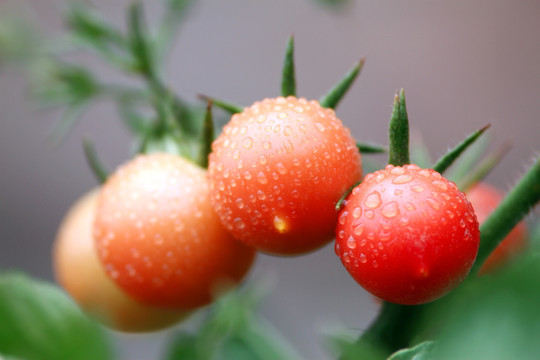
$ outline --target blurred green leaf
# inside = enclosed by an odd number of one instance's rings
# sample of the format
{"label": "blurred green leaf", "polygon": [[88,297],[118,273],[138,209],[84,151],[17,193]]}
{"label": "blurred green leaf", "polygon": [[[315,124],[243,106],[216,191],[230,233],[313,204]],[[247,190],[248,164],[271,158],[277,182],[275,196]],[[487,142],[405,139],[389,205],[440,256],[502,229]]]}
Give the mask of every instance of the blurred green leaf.
{"label": "blurred green leaf", "polygon": [[511,359],[528,360],[540,360],[540,306],[540,283],[537,278],[540,273],[540,259],[537,254],[528,254],[515,262],[509,267],[495,274],[474,279],[439,303],[428,315],[428,322],[433,323],[438,333],[438,343],[434,350],[433,359],[442,360],[507,360]]}
{"label": "blurred green leaf", "polygon": [[247,359],[254,360],[279,360],[297,359],[298,355],[289,343],[268,323],[255,313],[255,308],[260,300],[260,294],[254,288],[247,291],[234,291],[227,294],[215,303],[209,311],[207,317],[198,330],[196,334],[189,334],[185,332],[179,333],[172,343],[166,359],[171,360],[198,359],[209,360]]}
{"label": "blurred green leaf", "polygon": [[409,349],[405,349],[398,351],[388,358],[388,360],[437,360],[432,356],[433,350],[436,344],[434,341],[426,341],[415,346]]}
{"label": "blurred green leaf", "polygon": [[113,354],[110,343],[103,329],[85,317],[72,301],[65,294],[55,287],[49,284],[33,280],[22,274],[10,273],[0,273],[0,353],[29,360],[104,360],[113,359]]}
{"label": "blurred green leaf", "polygon": [[171,48],[180,26],[183,22],[189,12],[189,8],[195,3],[195,0],[165,0],[166,4],[164,14],[157,31],[155,48],[156,52],[156,63],[161,64]]}
{"label": "blurred green leaf", "polygon": [[460,157],[447,172],[445,176],[448,179],[453,181],[458,184],[464,177],[468,175],[480,160],[491,141],[489,133],[481,137],[464,152]]}
{"label": "blurred green leaf", "polygon": [[12,63],[16,65],[25,64],[33,58],[41,49],[41,45],[35,29],[32,26],[24,17],[16,12],[3,7],[6,4],[0,4],[0,33],[0,65],[4,62]]}

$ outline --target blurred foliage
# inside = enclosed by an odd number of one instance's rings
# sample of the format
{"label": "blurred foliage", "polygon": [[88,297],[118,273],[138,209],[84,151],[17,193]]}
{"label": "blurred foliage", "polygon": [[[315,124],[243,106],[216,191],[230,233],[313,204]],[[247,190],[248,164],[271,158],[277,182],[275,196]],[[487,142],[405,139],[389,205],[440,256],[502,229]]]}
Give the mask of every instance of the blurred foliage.
{"label": "blurred foliage", "polygon": [[216,302],[209,310],[204,320],[199,327],[196,332],[179,331],[171,341],[170,349],[166,356],[166,360],[182,360],[186,359],[215,360],[237,359],[242,360],[287,360],[300,359],[298,355],[290,343],[269,324],[256,314],[256,308],[261,299],[261,294],[258,288],[253,287],[231,292]]}
{"label": "blurred foliage", "polygon": [[34,280],[20,274],[12,273],[0,273],[0,354],[8,355],[27,360],[105,360],[113,358],[113,352],[107,335],[102,328],[87,318],[83,314],[69,298],[55,286]]}

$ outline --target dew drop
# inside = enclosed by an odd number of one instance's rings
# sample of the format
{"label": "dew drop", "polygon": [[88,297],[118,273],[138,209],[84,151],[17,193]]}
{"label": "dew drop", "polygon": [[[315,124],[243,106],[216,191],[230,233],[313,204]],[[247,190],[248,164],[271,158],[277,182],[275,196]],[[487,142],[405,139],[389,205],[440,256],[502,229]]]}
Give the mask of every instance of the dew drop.
{"label": "dew drop", "polygon": [[285,126],[284,131],[284,135],[288,136],[292,135],[293,132],[291,127],[289,126]]}
{"label": "dew drop", "polygon": [[263,141],[262,144],[263,148],[267,150],[271,149],[271,143],[268,141]]}
{"label": "dew drop", "polygon": [[366,227],[362,224],[358,224],[360,225],[355,226],[353,230],[354,235],[358,236],[362,235],[363,232],[365,228]]}
{"label": "dew drop", "polygon": [[372,193],[368,195],[366,199],[364,201],[365,206],[366,206],[371,209],[374,209],[380,206],[382,201],[381,202],[381,198],[379,192],[375,191],[372,192]]}
{"label": "dew drop", "polygon": [[253,143],[253,141],[251,137],[248,137],[243,140],[243,145],[245,149],[250,149],[252,147]]}
{"label": "dew drop", "polygon": [[365,217],[369,219],[373,219],[375,214],[374,213],[372,210],[366,210],[365,213]]}
{"label": "dew drop", "polygon": [[264,200],[266,199],[266,195],[262,190],[258,190],[257,193],[257,198],[260,200]]}
{"label": "dew drop", "polygon": [[404,175],[400,175],[394,178],[392,181],[393,184],[404,184],[409,182],[412,181],[412,176],[409,174],[402,174]]}
{"label": "dew drop", "polygon": [[247,170],[244,174],[244,179],[246,180],[250,180],[252,177],[251,173],[248,171]]}
{"label": "dew drop", "polygon": [[348,264],[349,262],[350,264],[350,259],[349,254],[348,252],[344,252],[342,257],[343,261]]}
{"label": "dew drop", "polygon": [[366,239],[362,239],[359,244],[362,248],[363,247],[367,244],[367,240]]}
{"label": "dew drop", "polygon": [[315,123],[315,125],[320,132],[324,132],[326,129],[324,125],[320,123],[316,122],[318,123]]}
{"label": "dew drop", "polygon": [[337,256],[340,256],[341,254],[341,246],[336,242],[335,248],[335,252]]}
{"label": "dew drop", "polygon": [[367,262],[367,258],[365,254],[362,253],[362,255],[361,253],[359,259],[362,264],[365,264]]}
{"label": "dew drop", "polygon": [[343,239],[345,236],[345,232],[344,230],[340,230],[338,234],[338,238]]}
{"label": "dew drop", "polygon": [[374,269],[375,268],[378,268],[379,265],[377,261],[373,261],[372,265]]}
{"label": "dew drop", "polygon": [[409,202],[408,202],[404,204],[404,208],[409,211],[414,211],[416,209],[415,205]]}
{"label": "dew drop", "polygon": [[243,230],[245,228],[245,224],[243,220],[240,218],[235,218],[233,222],[234,222],[234,226],[239,230]]}
{"label": "dew drop", "polygon": [[285,175],[287,172],[286,168],[285,167],[282,163],[278,163],[276,166],[276,167],[278,171],[281,175]]}
{"label": "dew drop", "polygon": [[397,196],[401,195],[403,194],[403,190],[401,189],[395,189],[394,191],[394,195]]}
{"label": "dew drop", "polygon": [[426,197],[426,201],[435,211],[439,211],[440,209],[440,205],[438,201],[430,197],[428,197],[427,199]]}
{"label": "dew drop", "polygon": [[424,187],[420,185],[414,185],[410,187],[413,192],[420,193],[424,191]]}
{"label": "dew drop", "polygon": [[268,180],[263,172],[259,172],[257,175],[257,180],[260,184],[264,184],[263,185],[268,183]]}
{"label": "dew drop", "polygon": [[265,155],[260,155],[259,158],[259,162],[262,166],[263,165],[267,163],[267,159]]}
{"label": "dew drop", "polygon": [[405,173],[405,169],[401,167],[392,167],[394,166],[390,167],[390,173],[393,175],[401,175]]}
{"label": "dew drop", "polygon": [[240,153],[238,149],[236,150],[235,150],[232,156],[234,160],[238,160],[240,156]]}
{"label": "dew drop", "polygon": [[237,198],[235,202],[237,207],[240,209],[244,208],[244,202],[241,198]]}
{"label": "dew drop", "polygon": [[349,215],[348,211],[344,211],[340,214],[339,219],[339,224],[344,225],[346,223],[348,215]]}
{"label": "dew drop", "polygon": [[350,249],[355,249],[357,245],[357,243],[355,239],[354,239],[352,235],[347,239],[347,247]]}
{"label": "dew drop", "polygon": [[396,202],[393,201],[385,205],[382,209],[382,215],[387,218],[392,218],[398,215],[399,214],[399,210]]}
{"label": "dew drop", "polygon": [[448,186],[446,182],[444,181],[438,180],[434,180],[432,184],[436,187],[440,189],[445,191],[448,190]]}
{"label": "dew drop", "polygon": [[360,207],[356,207],[353,211],[352,215],[353,217],[353,218],[357,219],[361,217],[362,211]]}

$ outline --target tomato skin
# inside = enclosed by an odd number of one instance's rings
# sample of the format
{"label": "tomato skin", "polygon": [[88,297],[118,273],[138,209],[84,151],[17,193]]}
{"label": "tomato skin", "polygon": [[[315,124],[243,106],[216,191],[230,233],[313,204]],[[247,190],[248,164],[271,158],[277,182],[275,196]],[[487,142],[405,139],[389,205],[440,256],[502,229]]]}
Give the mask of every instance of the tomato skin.
{"label": "tomato skin", "polygon": [[141,302],[150,305],[189,310],[209,304],[223,287],[236,284],[242,280],[254,261],[255,251],[234,239],[220,223],[210,203],[205,170],[178,156],[162,153],[155,153],[148,155],[140,155],[117,170],[102,187],[98,202],[94,233],[99,256],[108,274],[122,289]]}
{"label": "tomato skin", "polygon": [[[523,252],[528,243],[527,236],[527,225],[522,221],[514,227],[514,229],[506,236],[485,261],[479,271],[479,275],[493,272],[500,268],[513,259],[517,255]],[[504,193],[498,189],[485,183],[479,183],[467,191],[467,197],[473,206],[479,222],[483,223],[492,212],[504,198]]]}
{"label": "tomato skin", "polygon": [[344,193],[362,177],[361,158],[350,132],[335,115],[334,110],[322,108],[318,102],[292,97],[280,97],[257,102],[239,114],[234,115],[221,134],[213,143],[209,161],[210,197],[222,222],[235,237],[261,251],[275,255],[300,255],[314,250],[331,241],[337,220],[335,205]]}
{"label": "tomato skin", "polygon": [[335,249],[347,270],[359,284],[374,295],[386,301],[407,305],[414,305],[432,301],[444,295],[456,287],[468,274],[477,254],[480,237],[477,220],[472,207],[462,192],[458,190],[455,184],[445,179],[432,169],[422,169],[415,165],[400,167],[389,165],[384,169],[370,174],[353,190],[339,216]]}
{"label": "tomato skin", "polygon": [[54,267],[57,280],[84,311],[108,327],[122,332],[142,332],[159,330],[172,325],[184,319],[190,313],[185,311],[147,306],[138,302],[123,292],[112,280],[108,278],[98,258],[95,250],[92,232],[98,193],[97,189],[86,194],[75,203],[64,217],[58,231],[53,250]]}

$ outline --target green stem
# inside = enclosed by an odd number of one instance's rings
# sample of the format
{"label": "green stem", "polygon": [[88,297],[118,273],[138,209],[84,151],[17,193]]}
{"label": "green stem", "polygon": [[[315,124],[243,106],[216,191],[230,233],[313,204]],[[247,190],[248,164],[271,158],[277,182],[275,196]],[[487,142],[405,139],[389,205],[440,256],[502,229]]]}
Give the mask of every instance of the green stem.
{"label": "green stem", "polygon": [[540,199],[540,158],[538,158],[534,164],[518,183],[484,222],[480,228],[481,236],[481,242],[476,261],[470,273],[475,274],[480,268],[487,258],[500,242],[525,216]]}
{"label": "green stem", "polygon": [[211,152],[211,146],[214,139],[214,124],[212,112],[212,103],[210,100],[207,105],[201,137],[200,144],[201,142],[201,149],[199,157],[199,164],[204,168],[208,168],[208,156]]}
{"label": "green stem", "polygon": [[388,163],[397,166],[401,166],[410,163],[409,154],[409,129],[408,116],[406,106],[404,90],[402,88],[399,93],[395,95],[389,130],[389,158]]}
{"label": "green stem", "polygon": [[97,153],[93,144],[89,139],[83,139],[83,147],[85,156],[88,163],[93,173],[101,185],[107,180],[108,176],[108,172],[103,165],[99,159]]}

